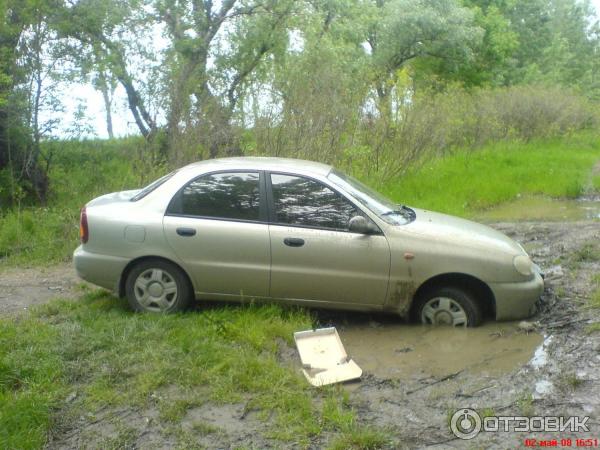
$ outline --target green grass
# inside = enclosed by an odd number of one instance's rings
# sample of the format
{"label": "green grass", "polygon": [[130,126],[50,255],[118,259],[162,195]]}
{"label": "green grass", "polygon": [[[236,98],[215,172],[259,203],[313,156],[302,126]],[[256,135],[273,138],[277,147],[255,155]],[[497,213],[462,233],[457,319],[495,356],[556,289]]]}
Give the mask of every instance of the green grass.
{"label": "green grass", "polygon": [[518,399],[516,403],[519,410],[522,415],[526,417],[531,417],[535,415],[534,399],[531,393],[525,393]]}
{"label": "green grass", "polygon": [[600,322],[597,322],[592,324],[587,327],[587,332],[589,333],[593,333],[600,332]]}
{"label": "green grass", "polygon": [[58,352],[57,343],[60,331],[43,323],[36,317],[20,322],[4,320],[0,322],[0,448],[40,448],[44,442],[46,434],[52,423],[52,409],[58,405],[58,400],[65,393],[64,361]]}
{"label": "green grass", "polygon": [[[528,143],[498,143],[477,151],[458,151],[451,155],[431,161],[418,168],[411,169],[400,179],[389,182],[380,187],[381,191],[397,202],[418,207],[468,217],[477,212],[522,196],[539,194],[548,196],[573,198],[581,195],[590,183],[590,174],[595,162],[600,161],[600,140],[596,134],[580,134],[569,138],[532,141]],[[597,189],[600,182],[595,177],[593,182]],[[376,179],[370,183],[376,185]]]}
{"label": "green grass", "polygon": [[567,391],[574,390],[581,386],[584,382],[584,380],[578,377],[575,372],[568,372],[560,375],[558,381],[558,385],[560,389]]}
{"label": "green grass", "polygon": [[[249,305],[205,308],[200,311],[174,315],[136,314],[128,311],[122,302],[104,291],[92,291],[76,302],[57,301],[38,307],[23,317],[0,320],[0,448],[40,448],[45,442],[49,431],[61,425],[61,417],[78,417],[96,413],[106,407],[129,407],[143,411],[152,405],[158,407],[160,423],[177,439],[186,437],[179,424],[189,409],[207,404],[241,403],[271,424],[269,438],[307,445],[324,431],[331,433],[351,448],[376,448],[384,439],[385,434],[361,427],[344,391],[337,387],[316,390],[310,387],[299,371],[278,357],[281,345],[292,345],[293,331],[311,328],[311,317],[302,309],[283,309],[274,305]],[[200,427],[199,435],[218,431]],[[73,392],[78,393],[70,403],[64,401]]]}
{"label": "green grass", "polygon": [[600,246],[595,243],[587,243],[577,250],[573,255],[572,260],[579,262],[591,262],[600,261]]}
{"label": "green grass", "polygon": [[374,450],[382,448],[389,444],[389,439],[383,435],[380,431],[366,427],[358,427],[347,431],[341,436],[335,439],[329,448],[332,450]]}

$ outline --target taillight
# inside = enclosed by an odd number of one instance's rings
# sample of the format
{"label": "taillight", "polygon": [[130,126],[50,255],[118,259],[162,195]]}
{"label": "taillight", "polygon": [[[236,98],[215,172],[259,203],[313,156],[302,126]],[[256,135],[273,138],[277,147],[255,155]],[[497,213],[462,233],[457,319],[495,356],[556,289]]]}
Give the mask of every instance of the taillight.
{"label": "taillight", "polygon": [[89,231],[86,210],[85,205],[81,210],[80,217],[80,239],[81,243],[87,243],[89,238]]}

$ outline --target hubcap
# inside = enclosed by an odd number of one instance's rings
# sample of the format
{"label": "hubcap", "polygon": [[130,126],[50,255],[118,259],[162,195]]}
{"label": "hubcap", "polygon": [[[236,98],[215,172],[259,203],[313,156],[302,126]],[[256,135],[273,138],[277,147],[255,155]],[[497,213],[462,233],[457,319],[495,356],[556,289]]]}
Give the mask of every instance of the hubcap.
{"label": "hubcap", "polygon": [[460,304],[451,298],[443,297],[436,297],[429,300],[424,306],[421,313],[421,319],[422,323],[437,325],[449,325],[457,327],[466,327],[468,322],[467,315],[465,311]]}
{"label": "hubcap", "polygon": [[134,285],[135,298],[144,309],[155,312],[162,312],[168,310],[175,302],[177,298],[177,286],[172,276],[167,272],[161,269],[152,268],[144,271],[137,278]]}

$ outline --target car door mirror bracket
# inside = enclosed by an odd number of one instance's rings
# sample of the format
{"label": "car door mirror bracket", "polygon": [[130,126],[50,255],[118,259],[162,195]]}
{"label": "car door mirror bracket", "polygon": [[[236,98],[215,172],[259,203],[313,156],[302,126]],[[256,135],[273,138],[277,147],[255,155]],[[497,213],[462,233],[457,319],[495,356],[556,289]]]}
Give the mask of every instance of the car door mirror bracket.
{"label": "car door mirror bracket", "polygon": [[377,234],[378,230],[368,219],[361,215],[356,215],[349,220],[348,225],[348,230],[351,232],[363,234],[368,235]]}

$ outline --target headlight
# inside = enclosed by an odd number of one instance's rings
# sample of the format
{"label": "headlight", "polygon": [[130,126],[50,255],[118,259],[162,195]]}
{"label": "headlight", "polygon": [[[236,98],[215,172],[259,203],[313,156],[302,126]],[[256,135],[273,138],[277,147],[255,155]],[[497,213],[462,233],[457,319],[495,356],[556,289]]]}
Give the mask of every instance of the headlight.
{"label": "headlight", "polygon": [[513,265],[517,272],[524,276],[528,276],[532,275],[533,271],[533,264],[529,256],[525,255],[519,255],[514,257],[513,261]]}

